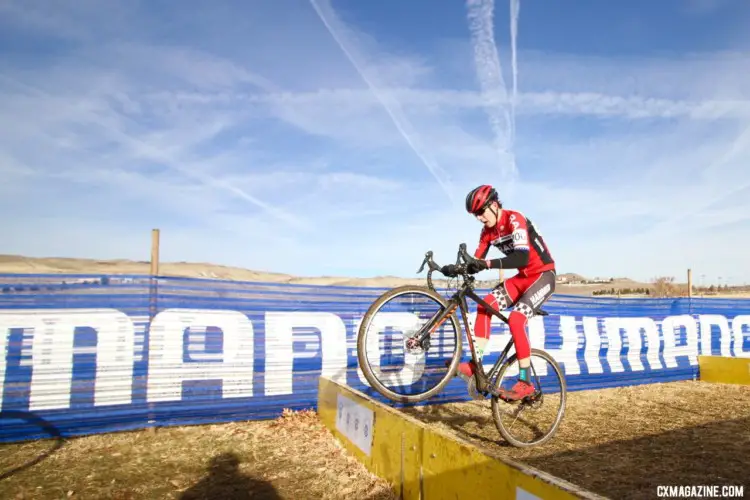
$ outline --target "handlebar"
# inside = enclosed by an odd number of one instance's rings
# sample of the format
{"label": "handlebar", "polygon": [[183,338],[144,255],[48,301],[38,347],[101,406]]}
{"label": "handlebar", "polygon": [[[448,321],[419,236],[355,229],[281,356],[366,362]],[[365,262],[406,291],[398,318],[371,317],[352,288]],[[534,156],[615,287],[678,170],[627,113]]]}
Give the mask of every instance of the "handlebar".
{"label": "handlebar", "polygon": [[[457,251],[456,266],[456,272],[464,278],[464,280],[470,280],[467,270],[467,265],[476,259],[467,252],[467,247],[465,243],[460,243],[458,253]],[[424,269],[426,263],[428,267],[427,280],[429,288],[435,290],[431,278],[432,272],[441,270],[442,266],[436,263],[433,259],[433,251],[426,252],[425,257],[417,273],[421,273]]]}

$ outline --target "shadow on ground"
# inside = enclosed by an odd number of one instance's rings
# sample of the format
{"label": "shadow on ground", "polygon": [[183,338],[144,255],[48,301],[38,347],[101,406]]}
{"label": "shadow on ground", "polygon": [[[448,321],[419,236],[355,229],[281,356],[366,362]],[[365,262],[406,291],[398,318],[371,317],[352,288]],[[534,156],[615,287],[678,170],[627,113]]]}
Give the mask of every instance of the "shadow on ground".
{"label": "shadow on ground", "polygon": [[[511,447],[497,432],[489,408],[484,412],[479,414],[461,411],[459,406],[430,405],[419,408],[406,407],[400,410],[406,414],[414,417],[423,422],[430,424],[440,424],[449,428],[462,437],[467,437],[481,445],[485,443],[494,447]],[[486,429],[490,429],[492,438],[487,437]],[[480,430],[484,432],[473,432],[471,429]]]}
{"label": "shadow on ground", "polygon": [[247,499],[270,500],[278,500],[282,498],[268,481],[256,479],[240,472],[239,467],[240,460],[234,453],[224,453],[212,458],[206,476],[193,486],[189,488],[180,496],[180,500],[243,500]]}
{"label": "shadow on ground", "polygon": [[694,426],[628,440],[616,441],[583,449],[554,453],[549,455],[525,458],[524,462],[532,466],[546,471],[589,490],[613,498],[651,498],[656,496],[658,485],[732,485],[745,487],[745,495],[750,497],[750,477],[747,458],[750,454],[750,417]]}
{"label": "shadow on ground", "polygon": [[[50,436],[52,445],[47,449],[32,459],[9,470],[4,471],[0,471],[0,481],[10,477],[35,465],[51,455],[63,446],[64,440],[59,430],[49,422],[35,414],[30,412],[10,410],[0,411],[0,421],[5,420],[17,420],[33,426],[37,426]],[[39,439],[38,442],[46,442],[47,440],[43,440]],[[12,443],[16,445],[19,443]],[[11,425],[6,423],[5,425]]]}

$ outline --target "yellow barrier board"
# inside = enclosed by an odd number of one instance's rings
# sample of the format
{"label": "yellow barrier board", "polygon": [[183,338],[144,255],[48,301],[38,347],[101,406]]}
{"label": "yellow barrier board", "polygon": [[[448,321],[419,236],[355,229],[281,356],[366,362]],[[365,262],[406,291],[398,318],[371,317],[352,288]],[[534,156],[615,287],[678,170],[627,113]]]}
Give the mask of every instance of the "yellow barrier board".
{"label": "yellow barrier board", "polygon": [[698,355],[699,375],[699,380],[706,382],[723,383],[745,385],[750,385],[750,358],[744,357],[736,357],[714,356]]}
{"label": "yellow barrier board", "polygon": [[390,482],[401,499],[437,500],[469,498],[473,500],[488,499],[526,500],[589,499],[600,499],[604,498],[544,472],[493,454],[457,437],[451,436],[393,408],[372,399],[359,391],[321,376],[319,383],[318,412],[322,421],[350,453],[354,455],[372,472]]}

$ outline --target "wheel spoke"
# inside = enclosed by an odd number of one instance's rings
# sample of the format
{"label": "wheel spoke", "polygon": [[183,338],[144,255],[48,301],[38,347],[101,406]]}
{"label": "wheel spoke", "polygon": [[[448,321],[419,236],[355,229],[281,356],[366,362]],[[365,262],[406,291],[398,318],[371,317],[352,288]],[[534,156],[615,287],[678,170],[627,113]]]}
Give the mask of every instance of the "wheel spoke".
{"label": "wheel spoke", "polygon": [[[534,446],[544,443],[553,436],[560,424],[564,413],[566,400],[566,386],[564,375],[555,360],[547,353],[538,349],[531,349],[532,379],[536,387],[541,393],[521,401],[508,404],[495,395],[492,399],[492,407],[493,419],[501,435],[512,445],[518,447]],[[508,359],[499,371],[496,384],[499,389],[505,382],[511,385],[515,383],[518,370],[518,362],[515,355]],[[509,411],[515,405],[514,411]],[[536,422],[541,419],[544,423]]]}
{"label": "wheel spoke", "polygon": [[359,370],[373,389],[388,399],[401,402],[419,402],[437,394],[450,380],[450,372],[456,365],[460,356],[461,332],[455,312],[447,318],[429,335],[421,345],[412,345],[409,340],[419,337],[419,332],[428,324],[434,324],[436,319],[448,306],[445,299],[436,292],[423,287],[413,286],[403,286],[387,292],[374,302],[363,318],[358,333],[358,352]]}

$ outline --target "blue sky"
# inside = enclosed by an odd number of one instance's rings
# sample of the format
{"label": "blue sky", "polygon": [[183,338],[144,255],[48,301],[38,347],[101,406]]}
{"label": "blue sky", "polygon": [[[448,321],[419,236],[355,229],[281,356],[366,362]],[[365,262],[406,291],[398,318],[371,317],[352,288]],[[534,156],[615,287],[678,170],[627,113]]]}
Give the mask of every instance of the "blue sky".
{"label": "blue sky", "polygon": [[412,0],[368,2],[329,0],[215,1],[175,9],[175,2],[81,0],[63,5],[31,0],[0,2],[0,205],[4,237],[1,252],[40,256],[148,259],[151,227],[161,228],[164,261],[201,261],[303,275],[414,276],[425,250],[433,249],[441,263],[453,260],[458,243],[477,244],[480,224],[462,210],[465,192],[482,182],[496,184],[506,205],[527,214],[545,235],[562,272],[647,279],[662,275],[683,277],[688,266],[708,281],[750,282],[746,251],[750,238],[750,37],[744,28],[750,20],[750,2],[708,0],[520,2],[514,66],[511,39],[511,3]]}

